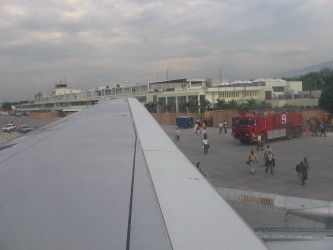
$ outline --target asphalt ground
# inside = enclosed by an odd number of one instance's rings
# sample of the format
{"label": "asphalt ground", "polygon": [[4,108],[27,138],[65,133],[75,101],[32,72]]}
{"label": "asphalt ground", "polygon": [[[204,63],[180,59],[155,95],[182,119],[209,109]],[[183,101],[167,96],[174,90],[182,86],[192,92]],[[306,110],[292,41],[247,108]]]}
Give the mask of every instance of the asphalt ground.
{"label": "asphalt ground", "polygon": [[35,118],[30,118],[27,116],[19,116],[19,117],[12,115],[0,115],[0,144],[13,139],[19,136],[23,135],[17,132],[6,133],[2,132],[2,128],[6,125],[4,124],[13,123],[18,128],[21,124],[26,124],[32,127],[33,130],[37,129],[51,123],[51,122],[55,121],[59,119],[58,117],[50,118],[37,119]]}
{"label": "asphalt ground", "polygon": [[[195,166],[198,160],[203,170],[207,175],[207,179],[214,187],[218,188],[222,187],[227,188],[241,189],[249,191],[268,193],[313,199],[326,200],[333,201],[333,132],[326,132],[327,137],[314,136],[308,135],[304,132],[302,137],[290,140],[286,139],[278,139],[268,142],[272,149],[276,163],[274,170],[274,175],[265,172],[266,168],[263,161],[264,151],[256,151],[256,144],[242,144],[231,136],[231,129],[228,129],[228,133],[220,135],[218,127],[207,127],[207,133],[210,146],[208,154],[204,154],[201,147],[202,135],[195,135],[193,128],[180,130],[180,141],[174,141],[178,147]],[[305,186],[301,185],[301,181],[297,177],[295,166],[302,161],[304,157],[307,157],[310,165],[309,176]],[[250,175],[250,167],[246,163],[249,153],[252,148],[259,158],[259,164],[255,166],[255,175]],[[175,130],[175,126],[168,125],[161,126],[171,139],[174,140]]]}
{"label": "asphalt ground", "polygon": [[[228,133],[220,135],[218,128],[207,127],[209,142],[210,146],[208,154],[204,154],[201,147],[202,135],[196,135],[193,129],[180,129],[180,140],[174,142],[178,147],[194,165],[199,161],[202,169],[207,175],[208,181],[216,188],[222,187],[240,189],[251,191],[323,200],[328,200],[333,201],[333,132],[326,132],[327,137],[313,136],[303,133],[303,137],[295,139],[281,139],[268,142],[273,150],[276,165],[274,168],[274,175],[266,174],[263,159],[264,151],[256,151],[256,144],[242,144],[231,136],[231,129],[228,129]],[[35,119],[24,116],[19,117],[13,116],[4,116],[0,115],[0,144],[22,135],[19,133],[3,133],[2,128],[5,124],[12,121],[17,127],[21,124],[29,124],[33,129],[37,129],[59,119],[60,118]],[[309,178],[304,186],[301,183],[296,174],[295,167],[304,157],[308,158],[310,165]],[[259,164],[255,166],[255,175],[250,175],[250,167],[246,163],[248,155],[252,148],[259,157]],[[170,138],[174,141],[175,131],[175,126],[171,125],[163,125],[162,127]]]}

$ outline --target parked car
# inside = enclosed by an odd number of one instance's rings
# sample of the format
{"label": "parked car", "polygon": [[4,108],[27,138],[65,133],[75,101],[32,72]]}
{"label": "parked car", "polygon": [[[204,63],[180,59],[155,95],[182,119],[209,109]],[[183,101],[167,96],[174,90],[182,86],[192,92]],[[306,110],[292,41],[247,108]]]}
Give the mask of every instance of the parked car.
{"label": "parked car", "polygon": [[3,127],[2,131],[5,132],[9,132],[7,133],[14,132],[16,130],[16,126],[13,124],[7,124]]}
{"label": "parked car", "polygon": [[19,130],[20,133],[26,133],[31,131],[32,129],[29,125],[23,124],[25,125],[21,125],[18,130]]}

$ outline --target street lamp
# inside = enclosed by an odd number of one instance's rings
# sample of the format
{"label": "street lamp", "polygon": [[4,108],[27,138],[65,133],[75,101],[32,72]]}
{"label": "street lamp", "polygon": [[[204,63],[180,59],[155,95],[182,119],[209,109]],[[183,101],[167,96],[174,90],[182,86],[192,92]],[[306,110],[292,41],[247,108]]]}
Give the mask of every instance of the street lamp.
{"label": "street lamp", "polygon": [[220,79],[220,85],[222,82],[222,67],[220,67],[220,72],[219,70],[220,75],[219,73]]}

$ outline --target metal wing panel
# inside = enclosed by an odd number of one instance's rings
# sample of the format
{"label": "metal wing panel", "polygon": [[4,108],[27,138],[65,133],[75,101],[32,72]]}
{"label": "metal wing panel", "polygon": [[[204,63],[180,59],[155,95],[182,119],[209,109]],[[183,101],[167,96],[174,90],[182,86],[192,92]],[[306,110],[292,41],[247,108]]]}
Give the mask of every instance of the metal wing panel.
{"label": "metal wing panel", "polygon": [[[10,146],[0,151],[0,248],[5,250],[38,249],[81,249],[127,249],[168,249],[266,249],[263,243],[217,193],[178,149],[140,103],[133,99],[129,100],[132,116],[127,103],[124,99],[104,102],[26,137],[22,137],[10,142]],[[129,232],[128,228],[133,170],[134,169],[132,220]],[[139,137],[135,148],[135,129]]]}
{"label": "metal wing panel", "polygon": [[[2,191],[0,197],[0,243],[6,245],[1,249],[27,249],[27,245],[32,249],[110,249],[111,245],[118,249],[123,249],[126,239],[131,172],[133,163],[134,141],[134,133],[131,121],[131,117],[128,109],[121,110],[121,105],[114,104],[113,110],[106,106],[74,117],[66,123],[51,128],[45,134],[41,133],[39,141],[32,144],[22,141],[19,147],[14,146],[6,151],[13,155],[1,163],[0,176],[0,187]],[[115,120],[122,123],[122,129],[118,129],[116,136],[110,126]],[[125,151],[123,147],[129,147],[132,151]],[[110,115],[111,111],[117,111]],[[116,154],[116,158],[111,155]]]}
{"label": "metal wing panel", "polygon": [[133,202],[133,209],[131,226],[130,249],[137,250],[171,250],[172,246],[169,237],[160,208],[147,165],[138,140],[137,154],[136,154],[134,183]]}
{"label": "metal wing panel", "polygon": [[[135,133],[132,119],[127,102],[123,100],[102,103],[97,106],[61,121],[26,137],[22,137],[10,142],[11,146],[0,152],[0,248],[6,250],[32,249],[36,250],[69,249],[73,250],[78,249],[126,249],[132,174],[135,148]],[[151,220],[156,223],[162,228],[163,219],[160,213],[155,195],[143,196],[143,191],[137,190],[136,194],[139,201],[150,205]],[[163,244],[170,244],[167,234],[162,230],[162,234],[150,234],[151,237],[166,239]],[[138,227],[137,231],[147,238],[147,230]],[[141,160],[138,164],[146,167],[145,162]],[[134,207],[139,207],[134,202]],[[138,155],[143,154],[139,150]]]}
{"label": "metal wing panel", "polygon": [[266,249],[264,244],[249,227],[218,194],[213,188],[202,176],[166,135],[153,118],[147,115],[147,111],[142,106],[138,105],[136,100],[130,99],[129,102],[134,118],[135,125],[138,132],[147,163],[153,182],[173,248],[177,250],[210,249]]}

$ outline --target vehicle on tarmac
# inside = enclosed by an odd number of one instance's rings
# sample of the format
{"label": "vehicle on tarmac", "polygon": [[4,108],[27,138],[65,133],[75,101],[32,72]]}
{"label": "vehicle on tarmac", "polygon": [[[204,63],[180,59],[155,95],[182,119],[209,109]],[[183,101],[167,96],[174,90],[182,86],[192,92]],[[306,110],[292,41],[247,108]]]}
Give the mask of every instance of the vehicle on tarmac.
{"label": "vehicle on tarmac", "polygon": [[2,131],[5,132],[9,132],[7,133],[14,132],[16,130],[16,126],[13,124],[7,124],[3,127]]}
{"label": "vehicle on tarmac", "polygon": [[235,139],[240,140],[241,143],[248,143],[257,141],[257,138],[260,133],[262,142],[264,143],[268,140],[277,138],[281,138],[285,137],[289,139],[293,138],[293,137],[297,138],[302,136],[302,122],[303,118],[301,113],[296,112],[274,111],[256,111],[252,112],[243,112],[236,116],[232,118],[232,134]]}
{"label": "vehicle on tarmac", "polygon": [[28,125],[24,124],[20,126],[18,130],[20,133],[26,133],[31,131],[33,129]]}

